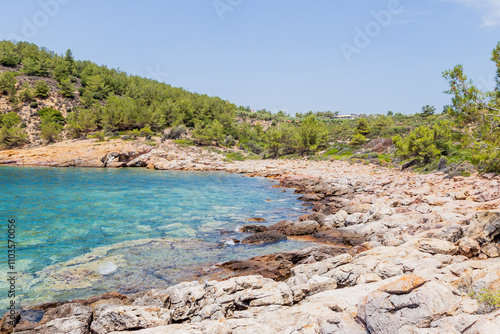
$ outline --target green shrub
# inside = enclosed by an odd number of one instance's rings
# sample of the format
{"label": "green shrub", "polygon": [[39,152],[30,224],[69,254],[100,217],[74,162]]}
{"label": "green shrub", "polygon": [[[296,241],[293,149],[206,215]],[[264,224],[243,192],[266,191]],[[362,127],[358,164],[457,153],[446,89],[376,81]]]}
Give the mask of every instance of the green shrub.
{"label": "green shrub", "polygon": [[483,303],[492,307],[496,309],[500,307],[500,291],[493,291],[486,289],[481,289],[480,292],[475,292],[469,295],[472,297],[476,299],[481,303]]}
{"label": "green shrub", "polygon": [[181,139],[182,135],[186,134],[187,130],[186,126],[182,124],[181,125],[174,127],[171,128],[169,133],[167,136],[168,139]]}
{"label": "green shrub", "polygon": [[42,122],[41,131],[41,136],[47,143],[51,143],[55,142],[59,140],[59,135],[63,127],[56,123],[49,123],[43,124]]}
{"label": "green shrub", "polygon": [[11,148],[23,145],[27,142],[27,134],[23,132],[22,128],[16,127],[10,127],[4,126],[0,128],[0,148]]}
{"label": "green shrub", "polygon": [[35,85],[34,96],[39,98],[44,99],[48,97],[50,92],[50,88],[47,83],[43,80],[39,80]]}
{"label": "green shrub", "polygon": [[228,152],[230,153],[225,153],[226,159],[224,160],[229,161],[244,161],[245,159],[245,158],[242,153],[238,152]]}
{"label": "green shrub", "polygon": [[34,98],[34,94],[31,88],[27,82],[25,82],[22,86],[19,95],[22,102],[29,102],[33,100]]}
{"label": "green shrub", "polygon": [[127,132],[127,136],[131,139],[135,139],[139,137],[140,135],[140,131],[139,129],[135,129],[131,131],[129,131]]}
{"label": "green shrub", "polygon": [[177,139],[172,141],[179,146],[184,147],[191,146],[195,145],[194,144],[192,140],[184,139]]}
{"label": "green shrub", "polygon": [[236,145],[236,141],[235,140],[232,136],[228,135],[228,137],[227,135],[224,141],[223,146],[228,147],[232,147]]}
{"label": "green shrub", "polygon": [[350,145],[359,146],[359,145],[363,145],[367,140],[365,136],[360,133],[356,133],[353,137],[350,142]]}
{"label": "green shrub", "polygon": [[148,137],[153,135],[154,133],[151,129],[149,125],[147,125],[139,131],[139,136],[142,137]]}
{"label": "green shrub", "polygon": [[99,140],[97,141],[103,141],[105,140],[105,136],[104,132],[97,132],[93,135],[89,137],[94,138]]}
{"label": "green shrub", "polygon": [[65,124],[65,120],[61,112],[55,109],[51,108],[44,108],[38,111],[38,115],[41,119],[43,124],[44,123],[56,123],[60,125],[64,125]]}
{"label": "green shrub", "polygon": [[13,72],[8,71],[1,74],[0,75],[0,94],[4,94],[13,95],[16,93],[16,86],[17,80]]}

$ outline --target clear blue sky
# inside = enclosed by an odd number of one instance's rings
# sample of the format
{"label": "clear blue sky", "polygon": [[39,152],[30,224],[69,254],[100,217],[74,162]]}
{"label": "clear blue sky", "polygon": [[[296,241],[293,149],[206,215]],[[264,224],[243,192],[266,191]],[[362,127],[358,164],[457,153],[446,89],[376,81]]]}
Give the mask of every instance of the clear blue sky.
{"label": "clear blue sky", "polygon": [[[500,39],[500,1],[496,0],[314,0],[157,0],[141,1],[119,0],[47,0],[25,1],[3,1],[0,16],[0,39],[24,39],[60,53],[70,48],[77,59],[89,60],[134,74],[150,77],[193,91],[223,98],[237,104],[276,111],[286,108],[289,113],[312,111],[339,110],[342,114],[357,113],[385,113],[389,110],[408,114],[417,112],[426,104],[435,105],[439,111],[451,98],[442,92],[448,87],[441,73],[457,64],[463,64],[467,73],[482,86],[493,86],[494,65],[489,59],[493,48]],[[373,12],[386,11],[378,24],[375,20]],[[370,36],[356,39],[358,30],[368,31]]]}

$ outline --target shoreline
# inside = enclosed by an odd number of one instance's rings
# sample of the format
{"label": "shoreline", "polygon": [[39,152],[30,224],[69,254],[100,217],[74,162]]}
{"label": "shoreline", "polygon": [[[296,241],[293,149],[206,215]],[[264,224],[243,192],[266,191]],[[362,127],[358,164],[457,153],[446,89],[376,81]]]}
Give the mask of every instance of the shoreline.
{"label": "shoreline", "polygon": [[[483,311],[486,306],[467,296],[472,292],[478,293],[481,288],[500,289],[500,196],[498,192],[500,177],[493,175],[448,178],[444,173],[418,174],[408,171],[391,170],[373,165],[350,164],[342,161],[262,160],[226,162],[217,154],[209,154],[197,148],[179,149],[168,143],[139,155],[142,146],[122,147],[120,152],[112,144],[81,158],[81,167],[90,167],[88,161],[103,161],[101,167],[133,166],[169,170],[189,170],[220,171],[272,178],[280,181],[280,187],[295,188],[313,207],[313,212],[295,222],[283,222],[267,228],[291,238],[306,238],[327,244],[348,245],[352,252],[342,253],[319,246],[302,253],[298,250],[289,254],[271,254],[229,264],[229,268],[243,276],[205,283],[182,283],[166,289],[147,291],[117,302],[116,297],[95,301],[79,324],[97,333],[121,332],[138,327],[137,322],[119,326],[115,320],[124,314],[139,314],[143,322],[137,333],[161,333],[176,330],[195,333],[209,333],[217,326],[225,330],[255,330],[259,328],[279,332],[293,324],[304,330],[310,326],[317,332],[333,327],[352,333],[361,333],[369,328],[394,328],[395,324],[408,330],[428,328],[445,329],[466,318],[470,328],[500,323],[500,311]],[[391,316],[382,317],[384,299],[394,294],[411,298],[418,306],[420,316],[403,304],[396,311],[386,310]],[[48,317],[45,322],[33,324],[20,323],[29,330],[70,319],[66,317]],[[153,295],[161,295],[170,300],[180,292],[180,304],[157,304]],[[437,294],[444,305],[443,311],[436,311],[436,305],[422,296]],[[24,151],[24,162],[40,158],[40,154]],[[192,294],[187,291],[200,291],[195,304],[185,304]],[[223,295],[233,301],[226,306],[218,300]],[[234,287],[220,294],[213,292],[226,285]],[[58,167],[69,167],[68,159],[60,161]],[[119,160],[134,149],[138,153]],[[268,291],[273,297],[264,297],[261,291]],[[149,307],[158,308],[153,313],[144,311]],[[404,282],[412,283],[392,291]],[[407,310],[404,317],[399,310]],[[426,321],[420,319],[424,311]],[[309,321],[300,315],[308,315]],[[162,331],[152,332],[155,327]]]}

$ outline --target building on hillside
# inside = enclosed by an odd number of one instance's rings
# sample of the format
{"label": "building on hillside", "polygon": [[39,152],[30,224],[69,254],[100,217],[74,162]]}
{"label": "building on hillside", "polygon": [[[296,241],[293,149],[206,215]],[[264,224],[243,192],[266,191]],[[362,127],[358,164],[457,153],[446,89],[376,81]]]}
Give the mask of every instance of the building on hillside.
{"label": "building on hillside", "polygon": [[340,115],[334,116],[334,119],[348,119],[352,120],[353,119],[361,118],[364,116],[355,114],[351,114],[349,115]]}

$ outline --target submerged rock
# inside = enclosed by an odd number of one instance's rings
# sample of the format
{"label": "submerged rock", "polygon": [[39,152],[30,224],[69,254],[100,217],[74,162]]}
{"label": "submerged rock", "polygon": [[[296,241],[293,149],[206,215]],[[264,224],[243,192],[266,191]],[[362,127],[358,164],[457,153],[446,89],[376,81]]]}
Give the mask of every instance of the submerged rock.
{"label": "submerged rock", "polygon": [[283,234],[277,231],[271,230],[268,231],[258,232],[255,234],[247,237],[242,240],[242,243],[248,244],[252,244],[259,243],[259,244],[266,243],[270,243],[277,242],[285,240],[287,240],[287,237]]}
{"label": "submerged rock", "polygon": [[264,232],[268,230],[269,229],[265,226],[253,225],[246,225],[248,226],[243,226],[239,231],[243,233],[255,233]]}

